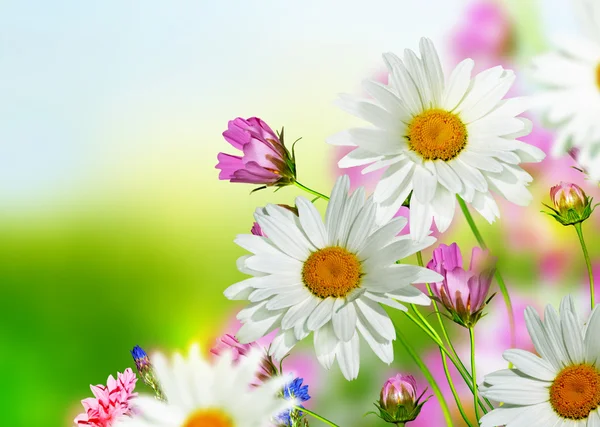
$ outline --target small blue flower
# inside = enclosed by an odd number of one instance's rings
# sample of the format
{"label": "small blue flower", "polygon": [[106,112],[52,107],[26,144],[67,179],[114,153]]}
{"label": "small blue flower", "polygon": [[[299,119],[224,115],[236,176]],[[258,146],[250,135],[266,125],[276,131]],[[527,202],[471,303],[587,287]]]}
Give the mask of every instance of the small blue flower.
{"label": "small blue flower", "polygon": [[141,375],[148,370],[150,366],[150,362],[148,356],[144,350],[140,347],[136,345],[130,352],[135,362],[137,368]]}
{"label": "small blue flower", "polygon": [[[308,385],[302,385],[304,379],[300,378],[296,378],[285,386],[283,390],[285,400],[286,399],[296,399],[297,402],[304,402],[309,400],[310,396],[308,393]],[[292,410],[288,410],[278,415],[277,419],[280,426],[290,427],[292,426],[291,413]],[[299,415],[303,414],[300,411]]]}

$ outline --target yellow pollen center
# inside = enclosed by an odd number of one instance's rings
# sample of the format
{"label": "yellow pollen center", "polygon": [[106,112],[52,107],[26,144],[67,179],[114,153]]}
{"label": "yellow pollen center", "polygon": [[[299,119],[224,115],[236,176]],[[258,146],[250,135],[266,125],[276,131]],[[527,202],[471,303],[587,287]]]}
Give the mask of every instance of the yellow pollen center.
{"label": "yellow pollen center", "polygon": [[556,413],[563,418],[572,419],[584,419],[588,417],[591,412],[599,406],[600,402],[600,372],[594,367],[590,365],[582,364],[564,368],[557,376],[550,388],[550,403]]}
{"label": "yellow pollen center", "polygon": [[416,152],[425,160],[441,160],[448,161],[454,158],[463,150],[466,145],[467,139],[467,131],[465,125],[457,115],[441,109],[430,109],[414,117],[408,127],[408,133],[407,138],[410,149]]}
{"label": "yellow pollen center", "polygon": [[231,418],[222,411],[218,409],[202,409],[192,413],[190,417],[185,421],[182,427],[234,427]]}
{"label": "yellow pollen center", "polygon": [[600,64],[598,64],[596,68],[596,84],[599,90],[600,88]]}
{"label": "yellow pollen center", "polygon": [[330,297],[344,297],[352,290],[359,286],[361,274],[361,264],[356,256],[345,249],[337,246],[321,249],[312,253],[305,262],[302,271],[302,278],[305,285],[314,295],[324,299]]}

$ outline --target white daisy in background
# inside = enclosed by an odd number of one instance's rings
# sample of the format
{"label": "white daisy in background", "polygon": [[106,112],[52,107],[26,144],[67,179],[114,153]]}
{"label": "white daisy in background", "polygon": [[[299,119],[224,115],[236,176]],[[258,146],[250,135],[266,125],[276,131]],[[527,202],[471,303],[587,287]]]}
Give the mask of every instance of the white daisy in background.
{"label": "white daisy in background", "polygon": [[495,372],[485,377],[481,394],[493,400],[504,404],[481,418],[481,427],[505,426],[510,427],[595,427],[600,426],[600,334],[600,310],[596,307],[589,318],[584,322],[580,319],[571,296],[562,300],[559,315],[551,306],[547,306],[543,322],[533,308],[528,307],[525,312],[525,318],[528,330],[539,357],[527,351],[514,349],[505,351],[503,357],[514,365],[516,369],[506,369]]}
{"label": "white daisy in background", "polygon": [[578,37],[562,36],[554,40],[555,50],[535,58],[533,62],[533,78],[546,87],[537,97],[537,102],[546,122],[557,129],[552,154],[556,156],[567,154],[571,149],[577,149],[576,161],[595,179],[600,179],[600,122],[597,118],[600,114],[600,3],[596,0],[577,0],[573,4],[579,7],[579,25],[584,34]]}
{"label": "white daisy in background", "polygon": [[238,261],[240,271],[255,276],[231,286],[224,293],[230,299],[250,300],[251,304],[237,315],[243,324],[236,337],[243,343],[253,342],[279,327],[269,351],[279,361],[299,342],[314,331],[314,346],[319,361],[328,370],[336,358],[343,374],[349,380],[357,377],[359,369],[359,334],[366,341],[381,360],[389,364],[393,359],[392,341],[397,337],[392,322],[380,304],[406,310],[398,301],[429,305],[429,298],[410,284],[439,281],[442,277],[429,269],[395,262],[432,244],[436,239],[428,236],[418,243],[412,241],[409,236],[396,236],[406,224],[406,218],[399,217],[380,227],[376,223],[376,206],[371,197],[365,201],[365,190],[361,187],[349,196],[349,179],[345,175],[336,181],[324,220],[310,201],[302,197],[296,199],[298,217],[289,210],[276,205],[269,205],[255,213],[255,217],[266,237],[251,235],[239,235],[235,242],[255,255],[242,256]]}
{"label": "white daisy in background", "polygon": [[116,423],[115,427],[261,427],[270,425],[271,419],[295,404],[292,400],[283,400],[282,389],[286,381],[285,377],[276,377],[258,386],[251,386],[260,367],[263,354],[260,350],[253,351],[233,364],[232,353],[223,353],[214,365],[201,358],[198,346],[193,345],[186,360],[176,352],[170,364],[162,354],[153,355],[152,360],[154,371],[164,395],[165,401],[158,400],[153,396],[139,396],[134,403],[135,414],[130,418],[125,418]]}
{"label": "white daisy in background", "polygon": [[403,60],[391,53],[383,54],[389,73],[389,85],[366,80],[364,86],[374,100],[362,100],[343,94],[338,104],[350,113],[370,122],[374,127],[349,129],[330,137],[327,141],[334,145],[356,146],[354,150],[340,160],[339,166],[343,168],[370,164],[362,173],[388,167],[375,190],[374,199],[380,206],[377,219],[384,222],[394,215],[410,194],[410,225],[412,238],[419,240],[427,234],[433,219],[439,231],[445,231],[453,219],[457,194],[469,203],[490,222],[500,215],[492,191],[519,205],[526,205],[533,199],[526,187],[533,178],[519,167],[520,162],[540,162],[545,156],[542,151],[516,139],[529,134],[532,122],[518,116],[527,108],[523,98],[503,99],[515,79],[514,73],[499,66],[483,71],[472,79],[471,74],[474,64],[470,58],[459,63],[446,82],[435,47],[430,40],[423,38],[420,43],[421,59],[413,51],[406,49]]}

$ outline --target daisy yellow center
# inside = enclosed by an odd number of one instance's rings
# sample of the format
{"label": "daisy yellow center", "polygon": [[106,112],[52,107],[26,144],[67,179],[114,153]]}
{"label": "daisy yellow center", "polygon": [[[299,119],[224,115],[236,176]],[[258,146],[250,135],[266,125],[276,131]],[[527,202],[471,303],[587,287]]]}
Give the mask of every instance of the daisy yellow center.
{"label": "daisy yellow center", "polygon": [[463,150],[466,145],[467,139],[467,133],[466,126],[456,114],[440,109],[430,109],[414,117],[408,127],[408,133],[407,138],[410,149],[416,152],[425,160],[439,160],[448,161],[454,158]]}
{"label": "daisy yellow center", "polygon": [[346,296],[349,292],[358,287],[361,275],[361,264],[357,257],[342,247],[334,246],[321,249],[312,253],[305,262],[302,271],[302,279],[306,287],[316,296],[322,298],[335,297],[337,298]]}
{"label": "daisy yellow center", "polygon": [[550,389],[550,402],[555,412],[563,418],[572,419],[584,419],[588,417],[591,412],[599,406],[600,402],[600,373],[594,366],[584,364],[565,367],[556,377]]}
{"label": "daisy yellow center", "polygon": [[600,64],[598,64],[595,71],[596,77],[596,84],[599,90],[600,88]]}
{"label": "daisy yellow center", "polygon": [[232,427],[234,426],[231,418],[222,411],[218,409],[202,409],[192,413],[186,420],[182,426],[183,427]]}

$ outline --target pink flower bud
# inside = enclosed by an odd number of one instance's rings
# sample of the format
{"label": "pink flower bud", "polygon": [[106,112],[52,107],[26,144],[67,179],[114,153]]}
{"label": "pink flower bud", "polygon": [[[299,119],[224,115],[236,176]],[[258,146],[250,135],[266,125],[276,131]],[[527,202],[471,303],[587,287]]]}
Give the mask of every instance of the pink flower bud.
{"label": "pink flower bud", "polygon": [[295,179],[295,167],[294,160],[284,145],[283,140],[283,134],[277,135],[264,121],[255,117],[244,119],[239,117],[229,122],[228,129],[222,134],[226,141],[242,152],[242,157],[219,152],[218,157],[219,162],[215,167],[221,170],[219,179],[234,182],[281,186],[291,184]]}
{"label": "pink flower bud", "polygon": [[562,215],[566,214],[570,209],[574,209],[577,213],[582,214],[588,203],[587,197],[584,191],[578,186],[576,184],[561,182],[560,184],[551,188],[550,192],[550,196],[555,207]]}
{"label": "pink flower bud", "polygon": [[443,281],[431,284],[432,290],[437,300],[439,300],[452,316],[454,321],[462,326],[469,327],[473,326],[482,315],[482,311],[489,300],[488,295],[495,269],[495,258],[490,256],[488,252],[477,247],[473,248],[470,266],[466,271],[462,266],[462,257],[458,244],[454,243],[449,246],[442,244],[434,251],[432,259],[426,267],[439,273],[444,277]]}
{"label": "pink flower bud", "polygon": [[403,406],[409,413],[416,407],[418,398],[416,391],[417,386],[415,378],[410,375],[397,374],[386,381],[380,393],[380,404],[383,409],[391,413],[395,413],[398,407]]}

